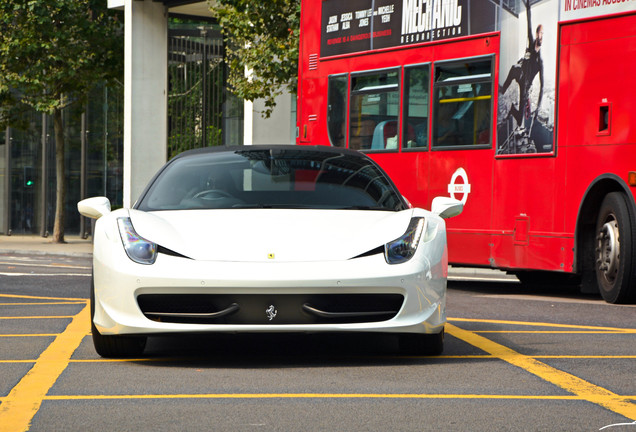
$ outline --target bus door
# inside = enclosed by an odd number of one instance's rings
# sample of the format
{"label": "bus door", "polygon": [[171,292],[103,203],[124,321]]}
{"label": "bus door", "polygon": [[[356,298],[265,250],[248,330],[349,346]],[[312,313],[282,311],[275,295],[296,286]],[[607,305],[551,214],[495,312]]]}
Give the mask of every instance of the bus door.
{"label": "bus door", "polygon": [[495,55],[488,55],[483,57],[435,62],[433,66],[431,145],[429,184],[430,198],[437,196],[450,196],[464,202],[464,210],[461,215],[448,221],[449,262],[456,264],[489,265],[490,226],[492,207],[493,166],[492,147],[493,107],[493,88],[495,65]]}
{"label": "bus door", "polygon": [[[497,210],[493,216],[493,229],[491,259],[495,267],[504,268],[560,270],[572,271],[572,262],[565,264],[566,249],[569,248],[571,256],[573,236],[569,235],[571,243],[561,245],[563,238],[563,207],[565,190],[556,179],[560,170],[558,165],[561,160],[554,157],[538,157],[534,154],[511,158],[496,158],[495,163],[495,179],[493,203]],[[562,216],[557,217],[559,212]]]}
{"label": "bus door", "polygon": [[555,120],[558,1],[547,1],[524,6],[517,17],[507,14],[505,20],[511,24],[502,26],[509,31],[503,34],[498,78],[497,113],[497,142],[494,166],[493,228],[491,258],[493,267],[512,269],[572,270],[572,261],[564,258],[572,255],[573,234],[565,235],[563,205],[566,193],[562,183],[566,148],[560,148],[558,159],[554,140]]}
{"label": "bus door", "polygon": [[[428,208],[430,202],[428,190],[430,153],[428,147],[430,124],[430,102],[431,62],[411,64],[403,67],[402,72],[402,115],[400,119],[397,114],[399,107],[396,101],[392,110],[386,113],[392,115],[380,118],[374,128],[374,134],[369,155],[381,165],[394,181],[403,195],[416,207]],[[419,51],[417,58],[422,59],[429,52]]]}

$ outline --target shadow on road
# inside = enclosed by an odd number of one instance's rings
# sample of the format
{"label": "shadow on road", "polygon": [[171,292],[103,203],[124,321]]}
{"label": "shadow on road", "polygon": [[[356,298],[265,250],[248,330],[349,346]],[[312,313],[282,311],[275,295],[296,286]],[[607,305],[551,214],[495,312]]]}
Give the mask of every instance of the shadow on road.
{"label": "shadow on road", "polygon": [[[280,368],[364,367],[395,365],[415,365],[447,363],[448,359],[440,357],[406,356],[400,354],[396,336],[387,334],[321,334],[273,333],[268,334],[188,335],[149,338],[144,357],[151,358],[151,361],[139,363],[150,366],[207,368],[255,368],[259,369]],[[470,348],[447,336],[444,354],[470,354]]]}
{"label": "shadow on road", "polygon": [[561,298],[580,300],[602,301],[600,294],[585,294],[580,292],[580,288],[575,285],[545,283],[541,284],[531,283],[522,283],[515,281],[506,282],[500,281],[448,281],[448,286],[449,292],[458,291],[468,292],[473,294],[490,295],[521,296],[552,297],[556,299]]}

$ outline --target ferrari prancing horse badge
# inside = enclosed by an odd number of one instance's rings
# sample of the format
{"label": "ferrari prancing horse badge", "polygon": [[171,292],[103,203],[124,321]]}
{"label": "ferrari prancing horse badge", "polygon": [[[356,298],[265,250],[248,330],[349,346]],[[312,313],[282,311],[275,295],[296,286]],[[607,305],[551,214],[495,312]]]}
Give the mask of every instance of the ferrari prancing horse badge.
{"label": "ferrari prancing horse badge", "polygon": [[275,318],[277,314],[277,310],[276,310],[274,305],[270,305],[268,309],[266,309],[266,313],[269,320],[270,321],[271,321]]}

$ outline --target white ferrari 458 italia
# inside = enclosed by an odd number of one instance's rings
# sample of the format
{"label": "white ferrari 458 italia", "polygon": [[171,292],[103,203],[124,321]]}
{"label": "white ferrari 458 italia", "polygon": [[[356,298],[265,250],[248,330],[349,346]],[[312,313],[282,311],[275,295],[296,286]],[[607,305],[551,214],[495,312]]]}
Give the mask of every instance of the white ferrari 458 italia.
{"label": "white ferrari 458 italia", "polygon": [[440,354],[443,348],[447,267],[446,218],[461,213],[462,203],[448,197],[434,198],[431,211],[412,207],[378,165],[362,153],[338,148],[295,146],[244,146],[207,148],[188,151],[170,160],[154,177],[133,207],[112,211],[107,197],[90,198],[77,203],[80,214],[97,220],[95,224],[91,298],[93,342],[97,352],[104,357],[139,356],[145,348],[147,336],[155,335],[229,332],[380,332],[398,334],[401,351],[414,354]]}

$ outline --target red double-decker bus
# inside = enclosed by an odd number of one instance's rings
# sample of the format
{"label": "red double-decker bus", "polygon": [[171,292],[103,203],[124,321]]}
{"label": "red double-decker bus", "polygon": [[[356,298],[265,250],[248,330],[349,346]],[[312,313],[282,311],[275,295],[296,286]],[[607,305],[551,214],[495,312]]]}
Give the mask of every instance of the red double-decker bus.
{"label": "red double-decker bus", "polygon": [[411,204],[428,208],[434,196],[449,195],[464,202],[464,213],[448,222],[449,260],[454,265],[499,268],[515,274],[523,281],[575,281],[586,292],[600,292],[608,302],[620,303],[636,301],[636,127],[632,123],[636,115],[636,0],[302,0],[297,126],[299,143],[348,147],[368,153],[389,173]]}

